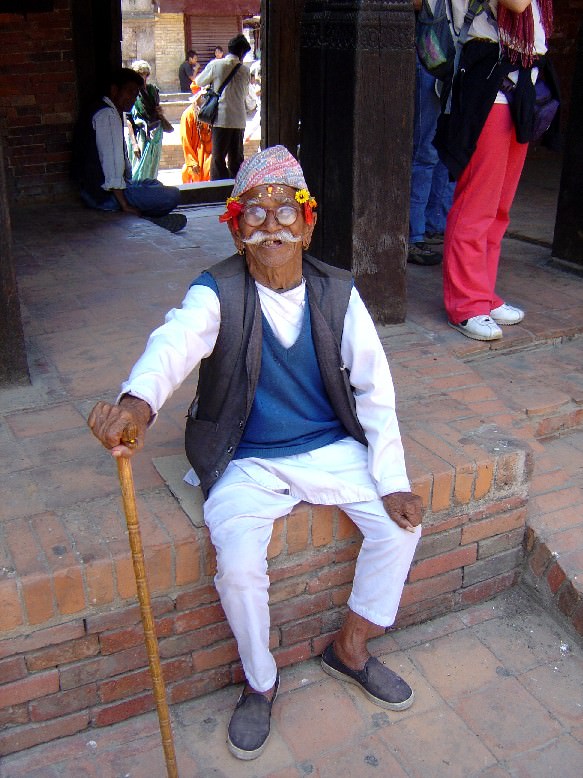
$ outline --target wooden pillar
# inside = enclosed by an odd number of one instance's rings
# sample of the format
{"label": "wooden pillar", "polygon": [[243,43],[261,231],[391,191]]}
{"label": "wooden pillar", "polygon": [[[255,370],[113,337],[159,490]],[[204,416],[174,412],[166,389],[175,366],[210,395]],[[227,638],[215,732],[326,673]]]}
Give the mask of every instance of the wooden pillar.
{"label": "wooden pillar", "polygon": [[301,112],[300,158],[309,186],[319,203],[317,225],[312,246],[314,255],[332,264],[352,270],[359,290],[376,321],[381,324],[403,322],[406,311],[405,269],[408,240],[408,213],[413,111],[414,65],[414,17],[409,0],[306,0],[302,22],[300,56]]}
{"label": "wooden pillar", "polygon": [[4,141],[0,134],[0,385],[23,385],[30,382],[15,273],[11,248],[11,230],[6,187],[6,179],[4,163]]}
{"label": "wooden pillar", "polygon": [[261,0],[262,36],[262,114],[261,118],[262,130],[262,148],[279,144],[285,145],[291,153],[297,156],[299,139],[298,127],[300,112],[299,58],[300,23],[305,0]]}
{"label": "wooden pillar", "polygon": [[583,270],[583,135],[581,129],[583,125],[583,23],[579,30],[576,62],[571,93],[571,100],[558,202],[552,253],[554,259]]}

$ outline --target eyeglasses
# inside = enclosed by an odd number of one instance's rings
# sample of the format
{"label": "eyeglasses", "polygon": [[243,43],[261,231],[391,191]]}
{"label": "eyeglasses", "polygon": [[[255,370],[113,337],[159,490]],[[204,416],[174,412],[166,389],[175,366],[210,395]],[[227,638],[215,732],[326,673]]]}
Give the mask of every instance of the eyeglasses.
{"label": "eyeglasses", "polygon": [[242,212],[243,218],[247,225],[253,227],[258,227],[264,224],[267,218],[268,213],[272,213],[280,226],[290,226],[295,223],[299,215],[299,210],[292,205],[286,205],[284,204],[275,209],[267,209],[258,205],[250,205],[245,207]]}

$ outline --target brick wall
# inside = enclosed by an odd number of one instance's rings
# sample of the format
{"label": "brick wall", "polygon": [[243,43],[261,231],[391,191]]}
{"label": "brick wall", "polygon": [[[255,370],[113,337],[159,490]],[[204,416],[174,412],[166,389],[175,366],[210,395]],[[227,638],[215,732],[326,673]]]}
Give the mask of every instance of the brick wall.
{"label": "brick wall", "polygon": [[72,126],[76,115],[77,98],[69,0],[55,0],[53,13],[31,13],[26,16],[15,14],[0,14],[0,105],[1,129],[6,139],[7,172],[8,186],[11,199],[18,201],[30,198],[58,196],[70,190],[68,172]]}
{"label": "brick wall", "polygon": [[[42,576],[38,572],[6,579],[0,589],[0,628],[8,637],[0,642],[0,756],[91,727],[102,727],[154,708],[128,548],[119,540],[116,558],[97,559],[98,548],[92,543],[92,554],[63,560],[62,567]],[[414,480],[414,487],[427,508],[422,539],[409,574],[397,620],[397,627],[419,622],[489,598],[516,583],[521,564],[530,458],[524,447],[507,445],[504,450],[484,450],[475,459],[458,457],[459,465],[444,464]],[[147,506],[140,507],[161,657],[170,703],[181,702],[243,679],[236,647],[212,584],[215,557],[205,526],[193,527],[169,495],[162,502],[156,497],[159,513],[166,518],[165,535],[151,530]],[[289,516],[276,521],[269,549],[271,627],[271,647],[281,667],[318,655],[340,627],[351,585],[361,535],[338,508],[300,504]],[[18,556],[32,553],[15,520],[13,537],[7,537],[7,546],[18,568],[22,564]],[[51,547],[60,545],[56,525],[39,524]],[[77,537],[77,548],[84,549],[83,537]],[[49,593],[44,599],[33,595],[42,591]],[[162,538],[175,535],[170,546]]]}
{"label": "brick wall", "polygon": [[183,14],[158,14],[155,21],[154,34],[156,57],[156,81],[162,92],[179,92],[178,69],[180,64],[184,61],[186,49],[185,42],[184,19]]}

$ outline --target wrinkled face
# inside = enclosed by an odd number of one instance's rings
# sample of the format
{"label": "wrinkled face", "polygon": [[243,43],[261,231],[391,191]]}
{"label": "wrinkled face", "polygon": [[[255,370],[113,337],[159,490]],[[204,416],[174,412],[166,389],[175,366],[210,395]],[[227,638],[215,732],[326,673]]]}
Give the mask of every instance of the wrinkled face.
{"label": "wrinkled face", "polygon": [[302,252],[309,244],[315,223],[310,225],[305,222],[302,205],[296,202],[295,197],[296,190],[288,186],[274,185],[261,185],[250,190],[241,197],[243,210],[239,218],[239,226],[237,231],[232,231],[237,248],[244,246],[250,266],[254,262],[267,268],[280,268],[290,263],[301,263]]}
{"label": "wrinkled face", "polygon": [[139,86],[133,82],[129,82],[120,86],[112,85],[111,90],[111,99],[119,112],[127,112],[131,111],[137,97],[139,90]]}

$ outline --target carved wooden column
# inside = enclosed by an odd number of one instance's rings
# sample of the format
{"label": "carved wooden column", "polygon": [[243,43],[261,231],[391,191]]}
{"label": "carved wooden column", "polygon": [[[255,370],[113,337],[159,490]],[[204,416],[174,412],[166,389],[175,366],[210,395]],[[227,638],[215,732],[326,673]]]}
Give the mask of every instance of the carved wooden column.
{"label": "carved wooden column", "polygon": [[28,370],[16,279],[11,250],[11,232],[4,162],[4,141],[0,134],[0,385],[22,385],[30,382]]}
{"label": "carved wooden column", "polygon": [[583,23],[579,29],[577,56],[571,94],[571,100],[558,203],[552,252],[554,259],[579,269],[583,269],[583,138],[581,130],[583,123]]}
{"label": "carved wooden column", "polygon": [[408,213],[413,111],[414,65],[414,17],[409,0],[306,0],[302,22],[300,57],[301,104],[300,158],[310,188],[319,201],[318,222],[312,246],[314,255],[354,273],[358,288],[376,321],[380,323],[396,323],[404,321],[406,309],[405,271],[408,240]]}
{"label": "carved wooden column", "polygon": [[262,0],[261,6],[262,56],[262,101],[261,106],[262,148],[283,143],[291,153],[297,156],[299,137],[298,131],[300,108],[299,62],[300,58],[299,42],[301,17],[305,0]]}

